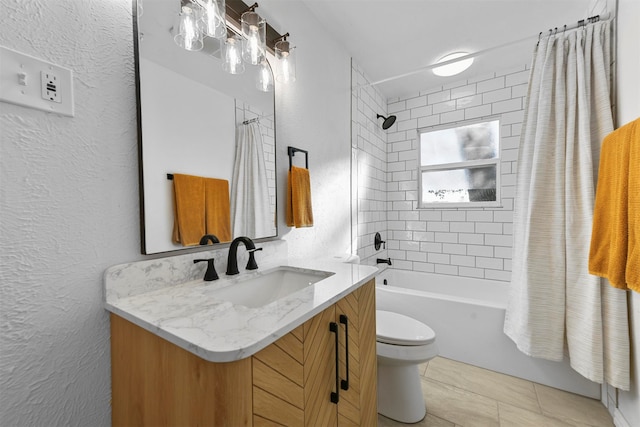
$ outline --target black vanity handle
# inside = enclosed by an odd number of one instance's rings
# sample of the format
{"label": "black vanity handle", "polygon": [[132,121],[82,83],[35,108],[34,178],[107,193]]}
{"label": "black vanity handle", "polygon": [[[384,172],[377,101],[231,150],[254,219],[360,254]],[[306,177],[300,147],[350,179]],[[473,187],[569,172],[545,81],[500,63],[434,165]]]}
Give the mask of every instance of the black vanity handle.
{"label": "black vanity handle", "polygon": [[346,380],[341,380],[341,387],[344,391],[349,389],[349,346],[348,321],[348,317],[342,313],[339,317],[339,322],[345,325],[345,352],[346,374]]}
{"label": "black vanity handle", "polygon": [[334,322],[330,322],[330,331],[335,333],[335,373],[336,391],[331,393],[331,402],[337,404],[339,401],[339,391],[340,387],[339,368],[339,346],[338,325]]}

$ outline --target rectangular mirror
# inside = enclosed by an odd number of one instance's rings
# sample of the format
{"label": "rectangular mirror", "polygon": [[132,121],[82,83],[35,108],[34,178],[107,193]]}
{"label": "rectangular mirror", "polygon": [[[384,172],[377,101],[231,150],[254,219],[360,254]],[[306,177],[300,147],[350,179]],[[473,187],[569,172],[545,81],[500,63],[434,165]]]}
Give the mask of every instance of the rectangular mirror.
{"label": "rectangular mirror", "polygon": [[[277,237],[276,212],[275,126],[274,91],[263,92],[256,88],[260,66],[245,65],[245,73],[233,75],[223,70],[221,56],[223,44],[217,39],[205,37],[203,50],[189,52],[175,44],[173,35],[176,19],[181,9],[181,0],[144,0],[144,3],[133,0],[134,22],[134,47],[136,64],[140,171],[142,253],[149,254],[179,250],[191,247],[174,241],[174,182],[167,177],[178,174],[229,181],[229,211],[231,235],[221,239],[222,243],[240,235],[256,239]],[[244,161],[245,154],[236,156],[239,142],[246,142],[248,137],[261,151],[255,158]],[[262,196],[260,203],[244,203],[249,209],[242,207],[248,193],[257,187]],[[194,200],[192,209],[198,209],[200,201]],[[207,230],[207,234],[217,234],[214,230]]]}

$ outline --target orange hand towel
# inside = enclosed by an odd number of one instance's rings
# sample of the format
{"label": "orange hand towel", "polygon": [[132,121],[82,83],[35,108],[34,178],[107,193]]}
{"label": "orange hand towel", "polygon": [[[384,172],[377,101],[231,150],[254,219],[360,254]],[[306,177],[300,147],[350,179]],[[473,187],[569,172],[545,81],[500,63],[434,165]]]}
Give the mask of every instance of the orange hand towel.
{"label": "orange hand towel", "polygon": [[630,124],[632,124],[627,137],[630,145],[629,152],[628,199],[628,243],[626,273],[626,279],[628,288],[640,293],[640,118]]}
{"label": "orange hand towel", "polygon": [[174,174],[173,184],[174,188],[174,213],[173,242],[182,244],[184,246],[191,246],[198,245],[201,237],[205,234],[205,181],[202,177],[179,174]]}
{"label": "orange hand towel", "polygon": [[589,261],[589,273],[607,278],[614,287],[624,289],[632,289],[640,292],[640,118],[610,133],[604,140],[602,145],[595,202],[592,234]]}
{"label": "orange hand towel", "polygon": [[205,178],[205,201],[206,233],[215,235],[222,242],[228,242],[232,240],[230,213],[229,182],[226,180],[211,178]]}
{"label": "orange hand towel", "polygon": [[294,227],[309,227],[313,226],[313,218],[310,183],[309,169],[292,166],[288,174],[287,187],[287,193],[285,217],[287,226]]}

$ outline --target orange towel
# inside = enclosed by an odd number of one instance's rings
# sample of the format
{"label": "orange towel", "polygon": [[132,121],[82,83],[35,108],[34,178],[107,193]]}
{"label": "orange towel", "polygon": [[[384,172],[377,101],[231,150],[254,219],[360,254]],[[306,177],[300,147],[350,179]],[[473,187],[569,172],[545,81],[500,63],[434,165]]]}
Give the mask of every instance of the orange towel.
{"label": "orange towel", "polygon": [[313,226],[313,218],[310,183],[309,169],[292,166],[288,174],[286,206],[285,216],[287,226],[299,228],[300,227],[309,227]]}
{"label": "orange towel", "polygon": [[179,174],[174,174],[173,184],[174,188],[174,223],[172,240],[176,243],[180,243],[184,246],[191,246],[198,245],[201,238],[205,234],[205,181],[202,177]]}
{"label": "orange towel", "polygon": [[602,145],[595,202],[592,234],[589,261],[589,272],[608,279],[612,286],[623,289],[631,289],[640,292],[640,118],[623,126],[605,137]]}
{"label": "orange towel", "polygon": [[626,272],[627,287],[637,292],[640,292],[640,118],[633,122],[633,128],[629,132],[629,137],[630,141],[628,195],[628,216],[629,220],[628,231],[629,235],[628,246]]}
{"label": "orange towel", "polygon": [[211,178],[205,178],[205,213],[206,233],[215,235],[222,242],[228,242],[232,240],[230,213],[229,182],[226,180]]}

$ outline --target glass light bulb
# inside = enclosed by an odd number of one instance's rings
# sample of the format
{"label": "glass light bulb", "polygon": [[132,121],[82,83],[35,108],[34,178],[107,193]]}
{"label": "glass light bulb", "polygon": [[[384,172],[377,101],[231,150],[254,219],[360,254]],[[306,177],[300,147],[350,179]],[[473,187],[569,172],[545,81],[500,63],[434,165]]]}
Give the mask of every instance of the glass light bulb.
{"label": "glass light bulb", "polygon": [[258,63],[259,55],[258,39],[257,32],[257,27],[251,25],[251,32],[250,36],[248,40],[248,52],[250,56],[250,62],[254,65],[257,61]]}
{"label": "glass light bulb", "polygon": [[241,18],[242,35],[244,38],[243,55],[243,59],[247,62],[253,65],[259,65],[265,59],[266,43],[266,23],[257,13],[249,11],[244,13]]}
{"label": "glass light bulb", "polygon": [[273,88],[273,75],[270,67],[268,62],[265,60],[261,62],[257,80],[256,85],[257,89],[263,92],[270,92]]}
{"label": "glass light bulb", "polygon": [[296,64],[295,62],[294,47],[291,47],[287,40],[277,41],[275,45],[275,53],[278,60],[278,66],[276,79],[280,82],[286,84],[295,82],[296,78]]}
{"label": "glass light bulb", "polygon": [[240,74],[244,72],[245,68],[242,59],[241,50],[241,44],[240,40],[238,36],[233,36],[228,38],[225,42],[224,60],[223,65],[223,69],[231,74]]}
{"label": "glass light bulb", "polygon": [[203,47],[201,27],[198,23],[199,15],[198,11],[188,6],[183,6],[180,14],[178,15],[176,27],[178,31],[174,38],[177,45],[187,50],[194,51],[200,51]]}
{"label": "glass light bulb", "polygon": [[290,68],[289,63],[287,59],[283,59],[282,64],[283,73],[282,74],[282,81],[287,84],[290,80]]}
{"label": "glass light bulb", "polygon": [[220,39],[226,37],[226,21],[225,17],[226,9],[225,0],[201,0],[203,7],[203,16],[202,20],[204,33],[208,36]]}

